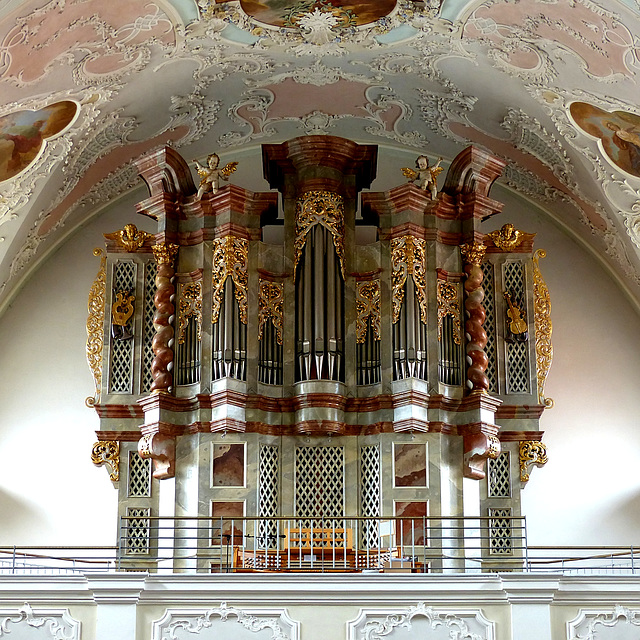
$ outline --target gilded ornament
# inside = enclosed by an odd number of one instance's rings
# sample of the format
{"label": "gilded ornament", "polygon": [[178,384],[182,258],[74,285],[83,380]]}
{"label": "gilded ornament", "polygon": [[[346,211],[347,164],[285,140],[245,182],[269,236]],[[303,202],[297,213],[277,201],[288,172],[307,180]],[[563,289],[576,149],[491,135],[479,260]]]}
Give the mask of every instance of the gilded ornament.
{"label": "gilded ornament", "polygon": [[102,357],[104,342],[104,326],[106,291],[106,266],[107,258],[102,249],[96,248],[93,252],[94,256],[101,256],[101,261],[98,273],[90,289],[88,301],[88,316],[86,326],[87,333],[86,352],[87,360],[94,379],[95,393],[93,397],[88,397],[84,403],[89,407],[94,406],[99,400],[102,378]]}
{"label": "gilded ornament", "polygon": [[381,324],[380,297],[380,281],[378,280],[356,282],[356,342],[362,345],[365,341],[368,325],[370,319],[372,329],[375,340],[380,340]]}
{"label": "gilded ornament", "polygon": [[94,444],[91,455],[91,459],[94,465],[98,466],[107,465],[109,472],[109,476],[111,481],[115,482],[119,480],[120,445],[118,441],[99,441]]}
{"label": "gilded ornament", "polygon": [[276,330],[276,340],[279,345],[283,344],[282,332],[283,326],[283,294],[284,288],[282,283],[276,283],[261,279],[259,285],[259,300],[258,339],[262,341],[265,324],[270,318]]}
{"label": "gilded ornament", "polygon": [[456,285],[442,280],[438,280],[437,291],[438,319],[438,340],[441,341],[443,321],[447,315],[451,316],[453,320],[453,339],[456,345],[461,345],[461,335],[460,310],[458,292]]}
{"label": "gilded ornament", "polygon": [[178,245],[171,243],[164,242],[154,245],[152,248],[157,265],[173,265],[179,249]]}
{"label": "gilded ornament", "polygon": [[486,245],[476,242],[459,245],[464,263],[476,266],[481,266],[486,250]]}
{"label": "gilded ornament", "polygon": [[529,467],[533,465],[540,467],[544,466],[548,462],[548,457],[545,444],[540,441],[521,441],[519,447],[520,480],[524,483],[528,481],[530,476]]}
{"label": "gilded ornament", "polygon": [[538,248],[533,257],[533,265],[534,283],[533,288],[534,302],[535,345],[536,355],[538,398],[538,402],[548,408],[553,408],[554,400],[545,397],[544,392],[545,382],[553,360],[553,348],[551,340],[552,330],[552,323],[550,315],[551,307],[549,292],[539,268],[539,259],[546,257],[546,251]]}
{"label": "gilded ornament", "polygon": [[526,234],[516,229],[513,224],[507,223],[500,229],[487,234],[495,246],[505,251],[512,251],[520,245],[524,241]]}
{"label": "gilded ornament", "polygon": [[120,246],[130,253],[135,252],[141,248],[147,240],[154,237],[153,235],[141,230],[138,230],[135,224],[130,223],[125,225],[123,229],[109,234],[104,234],[105,238],[115,241]]}
{"label": "gilded ornament", "polygon": [[487,454],[489,458],[493,459],[497,459],[500,454],[501,450],[501,445],[500,441],[498,437],[494,435],[488,435],[487,438],[489,445]]}
{"label": "gilded ornament", "polygon": [[127,340],[133,337],[133,333],[128,326],[129,321],[134,312],[134,307],[135,295],[126,290],[123,290],[116,293],[115,300],[112,306],[112,336],[117,340]]}
{"label": "gilded ornament", "polygon": [[186,328],[188,324],[189,318],[195,318],[197,326],[197,338],[199,342],[202,338],[202,282],[195,282],[187,284],[181,286],[181,292],[179,297],[178,314],[178,344],[184,344]]}
{"label": "gilded ornament", "polygon": [[426,240],[409,235],[391,240],[392,282],[392,299],[393,323],[398,322],[404,298],[404,286],[409,275],[413,277],[414,285],[420,308],[421,321],[426,325],[427,319],[426,260]]}
{"label": "gilded ornament", "polygon": [[231,277],[235,287],[235,295],[239,308],[240,319],[243,324],[247,324],[247,292],[248,276],[247,271],[248,249],[248,240],[231,235],[213,240],[213,271],[212,282],[213,286],[212,299],[212,324],[218,321],[226,277]]}
{"label": "gilded ornament", "polygon": [[340,264],[343,280],[345,276],[344,251],[344,204],[342,196],[331,192],[323,191],[309,191],[299,198],[296,205],[294,256],[294,275],[301,257],[308,235],[312,228],[319,224],[324,227],[331,233],[334,245]]}

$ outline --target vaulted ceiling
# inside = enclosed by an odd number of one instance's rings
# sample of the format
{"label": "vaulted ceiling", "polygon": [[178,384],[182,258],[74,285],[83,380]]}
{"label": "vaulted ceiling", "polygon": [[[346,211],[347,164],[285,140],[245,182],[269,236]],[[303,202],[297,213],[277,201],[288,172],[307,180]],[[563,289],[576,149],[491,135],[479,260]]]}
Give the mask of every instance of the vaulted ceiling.
{"label": "vaulted ceiling", "polygon": [[216,150],[224,161],[240,161],[232,182],[253,190],[269,190],[262,177],[260,145],[303,135],[330,134],[380,146],[377,191],[403,183],[401,169],[422,153],[448,162],[469,143],[488,148],[509,163],[501,181],[541,207],[562,229],[592,251],[638,305],[640,301],[640,9],[639,0],[441,0],[414,1],[276,0],[149,0],[1,0],[0,13],[0,310],[56,246],[120,195],[140,185],[133,161],[149,150],[169,142],[191,163]]}

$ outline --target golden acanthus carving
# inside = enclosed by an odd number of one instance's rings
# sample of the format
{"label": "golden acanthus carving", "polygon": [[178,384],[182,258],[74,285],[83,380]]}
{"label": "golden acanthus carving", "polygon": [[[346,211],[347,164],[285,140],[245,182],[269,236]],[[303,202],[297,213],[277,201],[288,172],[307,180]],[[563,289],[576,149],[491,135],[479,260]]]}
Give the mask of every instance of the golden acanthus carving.
{"label": "golden acanthus carving", "polygon": [[153,238],[153,235],[141,230],[138,230],[135,224],[130,223],[125,225],[123,229],[109,234],[104,234],[105,238],[112,240],[125,249],[129,253],[135,252],[143,246],[147,239]]}
{"label": "golden acanthus carving", "polygon": [[345,277],[344,250],[344,202],[342,196],[331,192],[323,191],[310,191],[305,193],[297,200],[296,207],[294,253],[294,277],[309,233],[312,228],[319,224],[324,227],[331,233],[334,245],[340,264],[343,278]]}
{"label": "golden acanthus carving", "polygon": [[259,300],[258,339],[262,341],[265,324],[270,318],[276,330],[276,340],[279,345],[283,344],[282,332],[283,326],[283,284],[260,279],[259,286]]}
{"label": "golden acanthus carving", "polygon": [[437,291],[438,319],[438,340],[442,340],[442,327],[444,318],[448,315],[452,317],[453,321],[453,337],[455,344],[460,345],[461,341],[460,307],[458,293],[456,285],[442,280],[438,280]]}
{"label": "golden acanthus carving", "polygon": [[552,323],[550,315],[551,307],[549,292],[539,268],[539,259],[546,257],[546,250],[539,249],[534,253],[533,260],[534,286],[533,284],[534,303],[535,348],[536,352],[538,402],[548,408],[553,408],[554,400],[545,397],[544,392],[545,382],[553,360],[553,346],[551,341],[552,329]]}
{"label": "golden acanthus carving", "polygon": [[202,338],[202,282],[195,282],[182,285],[179,299],[178,312],[178,344],[184,344],[185,340],[185,332],[190,317],[194,317],[197,325],[197,338],[199,342]]}
{"label": "golden acanthus carving", "polygon": [[356,283],[356,342],[362,345],[365,341],[369,318],[371,319],[371,324],[373,335],[375,340],[380,340],[381,323],[380,300],[380,281],[378,279],[369,281],[361,281]]}
{"label": "golden acanthus carving", "polygon": [[460,248],[463,260],[464,263],[476,266],[481,266],[483,261],[486,250],[486,246],[480,243],[474,242],[461,245]]}
{"label": "golden acanthus carving", "polygon": [[520,245],[525,240],[525,234],[521,231],[516,229],[513,224],[507,223],[499,230],[488,233],[487,235],[493,242],[496,247],[505,251],[512,251]]}
{"label": "golden acanthus carving", "polygon": [[212,282],[213,286],[212,299],[212,323],[216,323],[219,318],[222,297],[227,277],[231,277],[235,286],[235,296],[238,303],[240,319],[243,324],[247,324],[247,292],[248,276],[247,271],[248,249],[248,240],[231,235],[213,240],[213,271]]}
{"label": "golden acanthus carving", "polygon": [[134,312],[134,307],[135,295],[126,290],[123,290],[116,293],[116,299],[112,306],[112,321],[114,325],[121,326],[125,326],[128,322]]}
{"label": "golden acanthus carving", "polygon": [[171,243],[164,242],[154,245],[152,248],[155,259],[158,265],[173,265],[179,249],[178,245]]}
{"label": "golden acanthus carving", "polygon": [[533,465],[540,467],[544,466],[548,462],[548,457],[545,444],[540,441],[521,441],[519,447],[520,480],[524,483],[528,481],[530,476],[529,467]]}
{"label": "golden acanthus carving", "polygon": [[421,322],[427,323],[426,259],[426,240],[409,235],[391,240],[392,282],[392,299],[393,323],[398,322],[404,298],[404,286],[409,275],[413,277],[414,285],[420,308]]}
{"label": "golden acanthus carving", "polygon": [[88,316],[86,326],[87,331],[86,354],[88,363],[94,379],[95,393],[93,397],[88,397],[84,403],[89,407],[93,406],[99,401],[102,378],[102,355],[104,343],[104,327],[106,292],[106,264],[107,258],[102,249],[96,248],[93,252],[93,256],[101,256],[101,261],[99,270],[90,290],[88,300]]}
{"label": "golden acanthus carving", "polygon": [[110,480],[114,482],[119,481],[120,445],[118,441],[98,441],[93,446],[91,455],[91,459],[94,465],[98,466],[107,465],[109,470]]}

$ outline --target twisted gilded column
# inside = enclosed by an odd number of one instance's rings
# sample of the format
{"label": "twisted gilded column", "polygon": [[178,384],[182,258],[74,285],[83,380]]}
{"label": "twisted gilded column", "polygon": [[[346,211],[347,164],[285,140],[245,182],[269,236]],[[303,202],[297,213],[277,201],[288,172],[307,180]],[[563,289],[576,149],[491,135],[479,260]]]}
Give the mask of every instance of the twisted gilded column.
{"label": "twisted gilded column", "polygon": [[172,348],[169,346],[174,336],[174,331],[170,321],[175,312],[175,306],[172,300],[175,293],[175,288],[172,281],[175,274],[174,263],[178,250],[178,245],[163,242],[153,246],[153,252],[157,263],[156,292],[154,297],[155,311],[153,319],[155,333],[152,343],[154,357],[151,367],[153,381],[151,387],[151,393],[169,393],[173,381],[170,366],[173,362],[174,356]]}
{"label": "twisted gilded column", "polygon": [[488,363],[488,359],[484,349],[487,342],[487,336],[483,326],[486,315],[483,303],[484,297],[482,263],[486,248],[483,244],[475,242],[465,244],[460,246],[466,277],[464,285],[465,297],[464,303],[466,315],[465,327],[466,339],[467,378],[466,383],[469,390],[487,392],[489,387],[489,381],[485,373]]}

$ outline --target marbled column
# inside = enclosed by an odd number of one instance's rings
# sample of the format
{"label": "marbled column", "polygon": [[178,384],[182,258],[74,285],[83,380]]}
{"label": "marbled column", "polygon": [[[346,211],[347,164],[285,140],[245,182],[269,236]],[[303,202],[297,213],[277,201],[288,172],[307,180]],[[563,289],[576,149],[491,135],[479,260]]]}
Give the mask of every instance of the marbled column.
{"label": "marbled column", "polygon": [[175,314],[175,306],[172,300],[175,293],[175,288],[172,281],[175,274],[174,263],[178,250],[178,245],[164,242],[153,246],[153,251],[158,267],[155,281],[156,287],[154,302],[156,309],[153,320],[155,332],[152,344],[152,348],[155,356],[152,363],[152,374],[153,380],[151,387],[151,393],[169,393],[172,387],[172,375],[169,369],[174,358],[173,349],[169,346],[174,334],[174,330],[169,319]]}
{"label": "marbled column", "polygon": [[479,391],[488,392],[489,382],[485,373],[488,363],[488,359],[484,349],[487,342],[487,336],[483,326],[486,316],[483,304],[484,296],[484,290],[482,286],[483,274],[481,266],[486,248],[483,244],[475,242],[466,244],[460,246],[466,277],[464,285],[465,295],[464,305],[466,314],[465,329],[466,337],[467,375],[467,386],[470,391]]}

